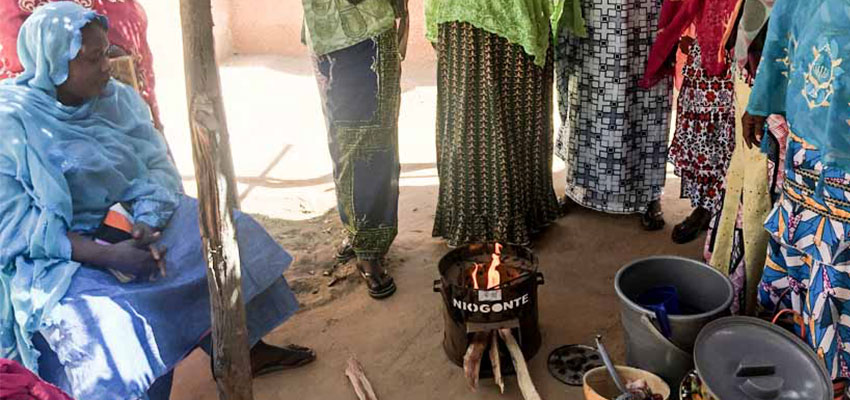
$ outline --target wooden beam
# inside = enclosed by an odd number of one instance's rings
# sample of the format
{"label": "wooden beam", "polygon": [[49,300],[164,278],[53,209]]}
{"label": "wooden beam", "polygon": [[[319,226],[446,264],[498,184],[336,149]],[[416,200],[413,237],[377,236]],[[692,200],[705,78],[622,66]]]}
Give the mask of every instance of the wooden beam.
{"label": "wooden beam", "polygon": [[187,93],[195,172],[198,189],[200,228],[208,267],[207,272],[211,306],[213,351],[213,371],[217,383],[219,398],[223,400],[253,400],[252,378],[244,304],[241,292],[241,269],[233,214],[233,210],[237,205],[226,121],[221,95],[218,70],[215,58],[212,29],[213,25],[210,0],[180,0]]}

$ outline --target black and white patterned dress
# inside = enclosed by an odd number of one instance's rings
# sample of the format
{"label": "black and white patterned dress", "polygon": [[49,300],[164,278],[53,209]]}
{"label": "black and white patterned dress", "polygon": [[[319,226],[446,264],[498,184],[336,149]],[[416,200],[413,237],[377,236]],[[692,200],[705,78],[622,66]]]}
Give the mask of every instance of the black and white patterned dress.
{"label": "black and white patterned dress", "polygon": [[648,90],[640,88],[638,83],[643,76],[649,52],[657,31],[657,22],[661,7],[661,0],[581,0],[589,37],[578,39],[565,31],[561,32],[556,51],[556,72],[560,101],[560,112],[563,123],[556,145],[557,154],[567,163],[567,195],[583,206],[610,213],[644,213],[649,203],[660,198],[665,182],[665,172],[672,101],[672,83],[668,78]]}

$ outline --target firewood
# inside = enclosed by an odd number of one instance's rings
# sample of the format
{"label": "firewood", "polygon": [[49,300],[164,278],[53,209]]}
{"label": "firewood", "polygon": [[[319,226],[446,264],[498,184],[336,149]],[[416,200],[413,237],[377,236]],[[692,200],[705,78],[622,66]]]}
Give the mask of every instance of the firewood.
{"label": "firewood", "polygon": [[522,351],[512,334],[511,329],[500,329],[499,333],[508,348],[515,370],[521,393],[525,400],[542,400],[540,396],[537,392],[529,373]]}
{"label": "firewood", "polygon": [[464,358],[464,372],[470,390],[474,392],[477,390],[481,363],[488,343],[491,332],[478,332],[473,335]]}
{"label": "firewood", "polygon": [[499,388],[501,394],[504,394],[504,382],[501,371],[499,348],[499,335],[497,332],[493,331],[491,335],[490,350],[490,359],[494,376],[494,380],[496,384]]}
{"label": "firewood", "polygon": [[378,399],[369,381],[366,376],[360,363],[353,357],[348,360],[348,365],[345,371],[346,375],[349,379],[359,400],[378,400]]}

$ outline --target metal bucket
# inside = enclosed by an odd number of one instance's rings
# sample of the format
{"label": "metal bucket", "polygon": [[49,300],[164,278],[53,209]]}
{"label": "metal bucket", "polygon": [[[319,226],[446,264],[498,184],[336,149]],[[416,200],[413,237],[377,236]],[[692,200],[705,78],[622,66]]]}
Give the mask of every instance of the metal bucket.
{"label": "metal bucket", "polygon": [[[663,256],[636,261],[622,268],[616,275],[615,288],[621,304],[621,320],[625,335],[627,364],[651,372],[663,378],[673,387],[678,386],[687,373],[694,368],[692,352],[698,334],[706,324],[727,314],[733,298],[733,288],[729,279],[711,267],[696,261],[679,257]],[[654,312],[639,305],[636,299],[647,291],[662,286],[671,286],[676,288],[683,311],[682,315],[670,315],[669,319],[672,335],[669,339],[662,335]]]}

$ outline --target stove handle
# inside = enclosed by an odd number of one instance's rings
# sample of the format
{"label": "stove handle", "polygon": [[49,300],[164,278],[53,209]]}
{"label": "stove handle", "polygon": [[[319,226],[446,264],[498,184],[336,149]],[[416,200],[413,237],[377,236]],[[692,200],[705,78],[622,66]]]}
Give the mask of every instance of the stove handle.
{"label": "stove handle", "polygon": [[433,286],[432,288],[435,293],[441,293],[442,291],[442,289],[441,280],[434,280],[433,282]]}
{"label": "stove handle", "polygon": [[536,277],[537,285],[541,285],[545,284],[545,280],[543,275],[541,272],[537,272],[536,275]]}

